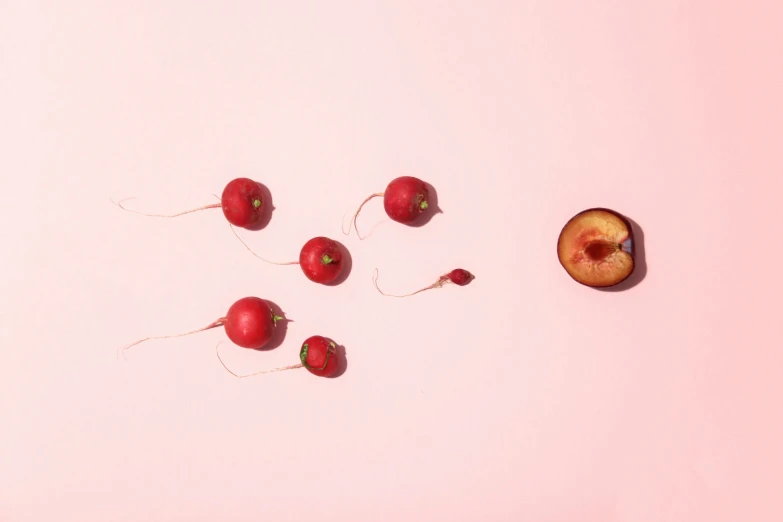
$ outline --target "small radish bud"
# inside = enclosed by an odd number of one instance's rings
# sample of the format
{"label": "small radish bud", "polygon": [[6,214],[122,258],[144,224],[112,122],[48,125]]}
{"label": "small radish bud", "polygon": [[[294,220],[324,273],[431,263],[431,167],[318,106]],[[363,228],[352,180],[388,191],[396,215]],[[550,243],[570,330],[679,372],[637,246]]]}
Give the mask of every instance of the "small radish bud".
{"label": "small radish bud", "polygon": [[468,284],[474,277],[471,273],[466,270],[462,269],[455,269],[445,276],[452,282],[460,286],[464,286]]}
{"label": "small radish bud", "polygon": [[429,290],[442,287],[448,283],[453,283],[459,286],[464,286],[471,282],[476,277],[465,269],[455,269],[450,272],[439,277],[437,281],[430,285],[410,293],[402,295],[386,294],[380,289],[377,282],[378,276],[378,270],[376,268],[373,276],[373,282],[375,287],[378,292],[385,296],[396,297],[408,297]]}

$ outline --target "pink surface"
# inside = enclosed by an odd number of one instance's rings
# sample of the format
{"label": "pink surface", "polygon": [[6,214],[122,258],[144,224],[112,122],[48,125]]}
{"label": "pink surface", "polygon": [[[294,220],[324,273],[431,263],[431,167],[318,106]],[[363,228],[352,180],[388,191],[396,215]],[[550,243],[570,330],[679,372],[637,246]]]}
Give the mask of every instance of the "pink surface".
{"label": "pink surface", "polygon": [[[780,272],[783,177],[783,75],[780,2],[646,1],[420,2],[30,2],[0,1],[0,215],[3,225],[0,282],[0,521],[477,521],[778,521],[783,519],[783,370]],[[271,299],[294,319],[280,348],[259,354],[223,344],[226,363],[245,372],[297,362],[298,344],[312,333],[334,337],[348,350],[345,375],[329,381],[298,370],[238,381],[224,371],[213,355],[223,330],[140,345],[118,362],[114,349],[139,337],[180,332],[208,324],[245,294]],[[266,230],[241,235],[270,259],[295,259],[302,242],[321,233],[345,242],[354,257],[351,277],[337,288],[316,287],[294,267],[266,266],[245,252],[217,210],[162,221],[121,212],[108,199],[135,195],[134,208],[166,212],[206,204],[237,174],[256,178],[270,187],[276,209]],[[613,207],[642,225],[646,247],[647,277],[628,292],[606,293],[576,285],[558,264],[554,249],[559,229],[575,212],[593,206]],[[422,177],[436,186],[443,212],[421,229],[385,222],[379,199],[368,206],[360,221],[365,231],[382,222],[366,242],[341,236],[340,217],[402,173]],[[472,285],[429,292],[404,301],[380,297],[370,286],[373,267],[387,292],[410,292],[458,265],[478,274]]]}

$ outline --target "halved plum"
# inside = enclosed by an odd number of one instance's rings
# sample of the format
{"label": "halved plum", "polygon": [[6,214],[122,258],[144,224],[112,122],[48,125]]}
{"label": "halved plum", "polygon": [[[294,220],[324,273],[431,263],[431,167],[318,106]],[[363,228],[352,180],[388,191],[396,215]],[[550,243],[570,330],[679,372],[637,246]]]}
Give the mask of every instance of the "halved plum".
{"label": "halved plum", "polygon": [[576,281],[590,287],[609,287],[619,284],[630,276],[634,269],[633,230],[627,219],[615,211],[602,208],[594,208],[583,211],[571,218],[563,228],[558,239],[558,258],[565,271]]}

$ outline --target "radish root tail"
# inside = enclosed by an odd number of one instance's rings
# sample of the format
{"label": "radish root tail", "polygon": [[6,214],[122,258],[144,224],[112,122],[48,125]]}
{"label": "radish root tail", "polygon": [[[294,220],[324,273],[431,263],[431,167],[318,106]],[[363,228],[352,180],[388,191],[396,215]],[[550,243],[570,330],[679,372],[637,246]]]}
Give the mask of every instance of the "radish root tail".
{"label": "radish root tail", "polygon": [[222,341],[215,346],[216,355],[219,361],[226,371],[235,377],[240,379],[254,376],[258,375],[301,368],[304,366],[301,364],[293,365],[255,372],[250,374],[240,375],[230,370],[222,359],[219,352],[219,348],[222,343]]}
{"label": "radish root tail", "polygon": [[233,225],[229,224],[232,232],[235,236],[245,247],[249,252],[257,258],[269,264],[285,266],[286,265],[298,265],[300,261],[277,262],[268,260],[260,256],[252,250],[248,244],[238,235]]}
{"label": "radish root tail", "polygon": [[399,295],[393,294],[389,294],[384,292],[380,289],[377,281],[378,279],[378,269],[376,268],[373,274],[373,283],[377,291],[382,295],[390,297],[400,298],[412,296],[428,290],[439,288],[443,287],[443,285],[449,282],[448,279],[442,276],[439,280],[432,284],[428,286],[407,294]]}
{"label": "radish root tail", "polygon": [[344,227],[344,222],[342,225],[342,230],[344,235],[349,235],[352,227],[356,231],[357,237],[361,240],[365,239],[359,233],[357,224],[356,224],[358,216],[362,209],[364,205],[374,198],[377,197],[383,197],[385,193],[374,193],[367,197],[361,204],[355,212],[352,218],[347,232]]}
{"label": "radish root tail", "polygon": [[117,349],[117,355],[118,359],[121,352],[125,359],[125,350],[126,350],[143,342],[150,340],[168,339],[182,337],[200,332],[224,325],[225,318],[221,318],[206,326],[192,331],[179,334],[163,336],[151,336],[134,342]]}
{"label": "radish root tail", "polygon": [[221,208],[222,204],[220,203],[212,204],[188,210],[173,214],[162,214],[146,213],[125,207],[122,203],[135,198],[131,197],[120,200],[117,202],[111,201],[120,208],[125,211],[149,217],[172,218],[204,210],[216,208]]}

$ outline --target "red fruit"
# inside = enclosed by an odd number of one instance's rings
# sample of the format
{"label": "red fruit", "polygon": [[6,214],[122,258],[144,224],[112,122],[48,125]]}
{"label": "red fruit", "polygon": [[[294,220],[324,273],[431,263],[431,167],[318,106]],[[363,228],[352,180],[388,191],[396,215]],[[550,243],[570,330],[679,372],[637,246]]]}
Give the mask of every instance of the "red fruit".
{"label": "red fruit", "polygon": [[264,205],[263,194],[257,182],[247,178],[238,178],[229,182],[224,189],[221,199],[222,210],[227,220],[232,224],[239,227],[248,228],[253,226],[261,219],[264,209]]}
{"label": "red fruit", "polygon": [[[360,239],[363,239],[359,233],[356,223],[359,214],[364,205],[375,197],[384,197],[384,210],[393,221],[409,225],[414,223],[420,215],[429,208],[429,191],[426,183],[416,177],[404,176],[392,180],[387,186],[385,192],[372,194],[363,201],[352,218],[351,225],[355,228]],[[350,226],[348,230],[343,229],[343,234],[350,235]]]}
{"label": "red fruit", "polygon": [[586,210],[571,218],[563,228],[558,239],[558,258],[565,271],[576,281],[589,287],[608,287],[616,285],[628,278],[635,268],[632,228],[628,220],[616,212],[606,209],[597,208]]}
{"label": "red fruit", "polygon": [[412,224],[429,206],[428,199],[429,193],[426,184],[421,180],[417,178],[408,176],[404,176],[395,179],[389,183],[384,193],[384,209],[388,216],[394,221],[405,224]]}
{"label": "red fruit", "polygon": [[339,276],[343,269],[343,255],[339,244],[333,240],[325,237],[315,237],[305,243],[300,252],[299,263],[306,277],[315,283],[327,284],[334,281]]}
{"label": "red fruit", "polygon": [[172,214],[157,214],[141,212],[127,208],[122,204],[125,200],[115,203],[123,210],[150,217],[172,218],[208,209],[222,208],[225,217],[232,225],[249,228],[258,223],[262,216],[264,211],[263,191],[258,183],[247,178],[238,178],[229,182],[224,189],[220,202],[195,208]]}
{"label": "red fruit", "polygon": [[343,253],[340,244],[328,238],[320,236],[311,239],[302,247],[298,261],[288,261],[282,262],[272,261],[258,255],[232,228],[234,234],[250,253],[259,259],[267,263],[277,265],[292,265],[299,264],[306,277],[315,283],[328,284],[335,281],[343,271],[344,266]]}
{"label": "red fruit", "polygon": [[460,286],[464,286],[468,284],[474,277],[471,273],[466,270],[462,269],[455,269],[449,273],[445,277],[452,282]]}
{"label": "red fruit", "polygon": [[284,319],[275,314],[268,302],[256,297],[246,297],[235,302],[229,309],[225,317],[219,319],[202,328],[188,332],[173,335],[148,337],[134,342],[119,349],[123,351],[142,342],[153,339],[164,339],[181,337],[218,327],[223,325],[229,339],[240,347],[255,349],[261,348],[269,342],[273,335],[277,321]]}
{"label": "red fruit", "polygon": [[304,341],[300,351],[300,358],[302,366],[315,375],[325,377],[333,376],[338,370],[339,364],[335,343],[321,336],[313,336]]}
{"label": "red fruit", "polygon": [[224,327],[227,335],[232,342],[241,347],[252,349],[260,349],[269,342],[275,330],[276,322],[281,318],[277,316],[267,302],[257,297],[246,297],[235,302],[229,309],[224,320]]}

